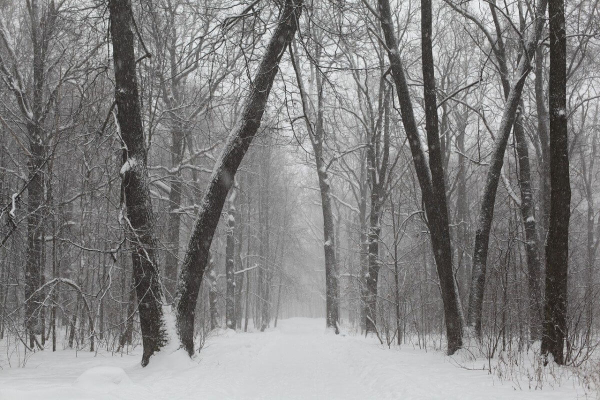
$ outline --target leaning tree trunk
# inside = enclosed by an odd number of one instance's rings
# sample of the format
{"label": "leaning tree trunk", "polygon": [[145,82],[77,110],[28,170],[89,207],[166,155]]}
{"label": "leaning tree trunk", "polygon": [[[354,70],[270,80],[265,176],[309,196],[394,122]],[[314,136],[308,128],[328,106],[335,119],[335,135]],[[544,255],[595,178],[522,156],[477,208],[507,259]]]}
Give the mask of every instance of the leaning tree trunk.
{"label": "leaning tree trunk", "polygon": [[130,0],[110,0],[109,5],[115,76],[115,100],[117,108],[117,118],[123,145],[123,165],[120,172],[122,183],[122,195],[126,208],[125,224],[132,248],[132,256],[134,280],[137,296],[143,345],[142,367],[147,365],[150,357],[167,343],[168,339],[162,306],[164,300],[160,279],[160,273],[156,255],[157,243],[154,228],[154,219],[150,197],[147,163],[147,152],[142,123],[136,75],[136,62],[134,50],[135,40],[133,29],[134,21]]}
{"label": "leaning tree trunk", "polygon": [[517,70],[516,79],[510,87],[499,128],[495,140],[481,203],[476,233],[473,257],[472,277],[469,301],[467,324],[470,329],[474,330],[477,335],[481,335],[483,303],[490,233],[493,220],[496,194],[503,164],[505,151],[516,116],[526,78],[531,69],[531,61],[534,55],[544,24],[544,14],[548,0],[540,0],[537,5],[535,29],[526,45],[525,51],[520,60]]}
{"label": "leaning tree trunk", "polygon": [[[530,325],[530,339],[535,340],[541,339],[541,328],[543,301],[541,282],[541,264],[539,248],[539,240],[535,215],[535,208],[533,202],[533,194],[531,186],[531,172],[528,146],[524,130],[522,112],[518,112],[514,122],[513,132],[515,137],[519,168],[518,175],[518,180],[522,199],[520,207],[525,233],[525,246],[528,270],[529,317]],[[489,4],[490,9],[494,22],[497,36],[495,53],[498,63],[501,80],[505,98],[510,96],[510,84],[508,76],[508,71],[506,49],[502,36],[503,32],[494,4]],[[540,64],[539,61],[536,65],[536,79],[535,83],[537,92],[538,81],[540,82],[538,68]],[[536,59],[538,59],[541,47],[537,46],[535,52]],[[520,104],[520,110],[525,110],[522,98]]]}
{"label": "leaning tree trunk", "polygon": [[[397,91],[403,125],[407,135],[426,213],[430,230],[433,253],[435,258],[444,308],[448,341],[448,353],[453,355],[462,345],[462,313],[460,308],[457,289],[454,278],[452,263],[452,255],[443,171],[440,171],[442,158],[439,143],[439,136],[436,140],[435,130],[428,129],[428,143],[430,143],[430,156],[433,152],[433,171],[430,171],[425,153],[421,145],[420,139],[409,90],[398,48],[389,0],[378,0],[380,16],[380,21],[386,44],[390,61],[390,67]],[[425,37],[423,53],[428,59],[424,63],[431,63],[431,66],[424,66],[424,73],[431,74],[433,68],[431,52],[431,4],[425,0],[422,12],[426,19],[423,23],[426,30],[423,36],[429,31],[429,38]],[[437,119],[437,115],[433,115],[431,111],[432,104],[428,104],[426,108],[431,119]],[[431,87],[425,89],[430,102],[432,97]],[[427,67],[430,71],[425,71]]]}
{"label": "leaning tree trunk", "polygon": [[177,312],[177,328],[182,345],[191,356],[194,352],[193,338],[194,334],[194,312],[199,290],[207,263],[210,246],[227,194],[233,183],[234,176],[260,125],[267,101],[278,67],[281,57],[296,31],[303,0],[286,0],[277,26],[264,54],[242,113],[241,120],[228,139],[211,178],[202,202],[203,206],[196,221],[182,266],[178,285]]}
{"label": "leaning tree trunk", "polygon": [[566,337],[568,252],[568,240],[571,192],[570,187],[568,141],[566,105],[566,85],[567,81],[566,66],[566,39],[564,5],[563,0],[552,0],[549,6],[550,63],[549,92],[550,134],[550,213],[548,237],[546,244],[546,301],[544,313],[543,334],[541,350],[544,355],[551,354],[557,364],[564,364],[564,342]]}

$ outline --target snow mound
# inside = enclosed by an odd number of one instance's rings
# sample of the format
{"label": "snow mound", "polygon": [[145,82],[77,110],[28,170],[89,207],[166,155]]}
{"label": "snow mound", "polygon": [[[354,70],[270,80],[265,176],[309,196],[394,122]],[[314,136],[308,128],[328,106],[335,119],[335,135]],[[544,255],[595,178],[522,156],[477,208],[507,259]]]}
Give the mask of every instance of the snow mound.
{"label": "snow mound", "polygon": [[87,370],[80,375],[75,381],[74,385],[82,389],[106,392],[111,391],[120,387],[127,386],[132,384],[131,380],[123,369],[119,367],[105,366],[98,366]]}
{"label": "snow mound", "polygon": [[178,372],[184,371],[198,366],[198,363],[191,358],[183,348],[174,350],[170,349],[162,349],[154,355],[152,357],[149,364],[145,367],[138,366],[146,371],[151,371],[154,373],[160,373],[163,377],[172,376],[176,376]]}
{"label": "snow mound", "polygon": [[163,312],[164,324],[169,342],[159,351],[152,356],[148,365],[143,369],[150,371],[161,371],[164,373],[169,373],[188,369],[197,365],[189,356],[185,350],[181,348],[177,340],[176,323],[175,315],[170,306],[163,306]]}

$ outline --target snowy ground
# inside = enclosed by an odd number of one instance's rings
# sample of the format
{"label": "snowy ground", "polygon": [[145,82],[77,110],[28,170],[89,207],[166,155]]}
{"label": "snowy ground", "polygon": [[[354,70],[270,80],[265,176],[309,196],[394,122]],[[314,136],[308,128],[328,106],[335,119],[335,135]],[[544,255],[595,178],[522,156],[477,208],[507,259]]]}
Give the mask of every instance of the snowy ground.
{"label": "snowy ground", "polygon": [[400,350],[383,348],[375,340],[352,336],[337,336],[325,332],[323,320],[299,319],[281,320],[279,328],[262,333],[237,333],[230,331],[209,339],[199,357],[191,362],[180,352],[152,360],[147,369],[139,366],[140,354],[116,356],[69,351],[35,353],[28,361],[25,368],[5,368],[0,371],[0,400],[57,399],[63,400],[78,399],[170,399],[329,399],[359,400],[380,399],[569,399],[586,398],[583,389],[569,380],[554,388],[546,387],[543,391],[517,390],[510,381],[502,381],[482,370],[470,370],[459,367],[454,359],[437,352],[427,352],[405,346]]}

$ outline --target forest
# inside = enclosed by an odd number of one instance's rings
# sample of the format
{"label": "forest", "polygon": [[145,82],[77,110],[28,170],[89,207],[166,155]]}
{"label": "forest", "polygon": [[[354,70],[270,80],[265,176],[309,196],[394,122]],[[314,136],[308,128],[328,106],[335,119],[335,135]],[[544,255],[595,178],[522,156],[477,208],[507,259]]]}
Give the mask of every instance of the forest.
{"label": "forest", "polygon": [[[556,390],[557,399],[574,395],[557,382],[592,397],[600,384],[600,277],[596,267],[600,240],[600,74],[600,7],[596,0],[113,0],[0,0],[0,399],[3,374],[43,359],[48,370],[75,357],[135,357],[137,379],[155,364],[169,365],[164,356],[177,353],[181,362],[229,359],[210,345],[244,351],[244,339],[267,346],[291,333],[319,333],[281,349],[305,345],[327,352],[344,342],[381,349],[381,358],[392,364],[405,350],[436,352],[460,370],[480,370],[523,391]],[[354,398],[337,392],[310,397],[300,383],[287,397],[274,393],[272,398]],[[264,398],[247,394],[204,398]],[[435,392],[420,398],[454,398]],[[348,346],[347,353],[367,350]],[[366,398],[385,398],[377,391]],[[290,360],[304,357],[291,351]]]}

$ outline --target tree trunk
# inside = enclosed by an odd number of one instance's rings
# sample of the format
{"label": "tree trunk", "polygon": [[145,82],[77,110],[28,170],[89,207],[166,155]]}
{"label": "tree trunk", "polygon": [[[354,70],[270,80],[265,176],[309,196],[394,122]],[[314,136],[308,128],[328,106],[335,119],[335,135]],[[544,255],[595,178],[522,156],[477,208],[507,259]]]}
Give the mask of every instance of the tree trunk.
{"label": "tree trunk", "polygon": [[[180,235],[181,215],[180,211],[182,198],[182,192],[183,186],[179,169],[170,175],[169,210],[167,230],[167,248],[165,260],[165,271],[164,275],[165,279],[165,287],[167,299],[174,299],[176,288],[178,268],[178,259]],[[173,129],[171,133],[172,138],[171,149],[171,162],[172,168],[177,168],[181,163],[183,158],[184,142],[184,134],[182,128],[178,124],[177,128]]]}
{"label": "tree trunk", "polygon": [[127,232],[133,248],[132,259],[143,345],[142,367],[147,365],[150,357],[167,343],[168,338],[162,308],[163,296],[156,253],[157,245],[154,229],[154,219],[150,197],[147,166],[147,152],[142,123],[136,75],[136,63],[134,49],[133,15],[130,0],[110,0],[109,4],[115,75],[115,99],[118,112],[117,119],[124,148],[123,155],[123,166],[120,172],[122,180],[122,195],[124,199],[127,213],[126,220]]}
{"label": "tree trunk", "polygon": [[395,308],[396,327],[397,343],[399,347],[402,341],[401,314],[401,299],[400,295],[399,270],[398,249],[399,245],[399,220],[396,222],[396,215],[394,203],[395,202],[391,201],[391,212],[393,235],[394,240],[393,244],[394,262],[394,266]]}
{"label": "tree trunk", "polygon": [[271,267],[269,214],[270,212],[270,189],[271,181],[270,177],[271,169],[271,142],[268,137],[263,143],[262,154],[262,161],[260,165],[260,188],[259,211],[259,260],[260,258],[259,280],[260,316],[259,326],[262,333],[267,328],[270,322],[270,310],[271,306],[270,291],[270,278],[272,269]]}
{"label": "tree trunk", "polygon": [[[316,72],[317,108],[315,117],[315,128],[313,129],[309,118],[310,112],[306,93],[298,64],[294,53],[292,60],[299,88],[302,105],[305,115],[304,117],[313,149],[321,198],[321,206],[323,217],[323,225],[326,286],[326,327],[334,330],[338,335],[339,309],[339,289],[336,253],[336,238],[331,196],[331,187],[324,155],[323,145],[325,138],[324,120],[323,79],[321,71]],[[320,49],[317,49],[315,58],[318,64],[320,57]]]}
{"label": "tree trunk", "polygon": [[[381,261],[379,257],[379,245],[381,230],[381,220],[383,212],[383,202],[385,197],[388,162],[389,158],[389,92],[385,92],[381,112],[376,130],[370,135],[370,144],[367,152],[369,181],[371,188],[371,206],[369,219],[368,242],[368,272],[366,278],[367,299],[365,327],[366,325],[366,333],[377,332],[377,295],[379,271],[381,266]],[[382,152],[379,144],[382,116],[383,118],[384,144]],[[381,84],[380,91],[385,91],[385,87]]]}
{"label": "tree trunk", "polygon": [[[544,62],[544,52],[540,45],[536,51],[535,84],[535,95],[537,114],[538,135],[540,144],[541,155],[540,178],[539,201],[539,222],[538,226],[539,232],[540,250],[545,244],[548,228],[548,221],[550,213],[550,178],[549,174],[550,170],[550,161],[548,114],[545,104],[543,68]],[[544,256],[542,251],[540,256]]]}
{"label": "tree trunk", "polygon": [[280,277],[278,292],[276,309],[275,313],[274,328],[278,327],[277,326],[281,301],[281,297],[282,293],[281,292],[283,284],[282,280]]}
{"label": "tree trunk", "polygon": [[[588,335],[592,335],[594,308],[594,274],[596,254],[598,243],[595,232],[595,206],[593,181],[595,168],[594,168],[597,155],[597,148],[596,137],[592,137],[591,152],[589,156],[589,164],[587,163],[583,146],[580,149],[580,153],[582,172],[581,170],[584,183],[584,191],[587,205],[586,238],[586,253],[585,292],[586,324],[589,330]],[[593,126],[596,126],[598,115],[598,106],[596,109]]]}
{"label": "tree trunk", "polygon": [[74,344],[76,332],[77,315],[79,310],[79,297],[77,294],[77,297],[74,310],[70,319],[69,331],[68,340],[68,347],[72,349]]}
{"label": "tree trunk", "polygon": [[236,281],[235,278],[235,235],[236,209],[235,202],[237,191],[236,187],[233,187],[228,199],[229,205],[227,225],[226,248],[226,264],[225,268],[226,272],[226,327],[229,329],[236,329],[235,296]]}
{"label": "tree trunk", "polygon": [[[453,271],[445,187],[441,165],[441,157],[439,139],[435,137],[435,131],[430,128],[427,133],[429,142],[434,146],[429,151],[434,153],[433,166],[435,170],[435,180],[432,180],[431,172],[427,164],[425,153],[422,148],[412,105],[410,94],[398,48],[395,30],[393,25],[389,0],[378,0],[381,25],[388,51],[391,71],[396,87],[404,129],[407,135],[416,172],[420,187],[431,236],[431,240],[438,273],[446,323],[446,328],[448,340],[448,353],[452,354],[462,347],[462,316]],[[423,53],[428,60],[424,62],[424,73],[429,74],[434,65],[425,65],[433,61],[431,53],[431,4],[426,0],[424,11],[422,6],[424,35]],[[432,97],[431,87],[425,88],[428,100]],[[426,109],[430,115],[432,105],[428,104]],[[436,114],[426,119],[434,118],[438,119]],[[436,85],[433,80],[429,85]]]}
{"label": "tree trunk", "polygon": [[372,332],[377,333],[377,292],[379,271],[381,264],[379,257],[379,239],[381,231],[380,220],[381,220],[382,208],[380,203],[378,190],[373,188],[371,197],[370,224],[368,232],[368,272],[366,275],[366,287],[367,291],[366,304],[366,318],[365,325],[366,333]]}
{"label": "tree trunk", "polygon": [[330,187],[327,173],[323,162],[317,162],[322,207],[324,230],[324,242],[326,285],[326,327],[334,330],[337,335],[339,332],[338,328],[339,314],[339,294],[337,264],[335,249],[336,239],[331,200]]}
{"label": "tree trunk", "polygon": [[535,341],[541,339],[541,328],[543,309],[543,305],[541,279],[541,264],[538,251],[538,241],[531,183],[531,177],[528,147],[522,123],[522,118],[519,116],[515,122],[513,132],[515,136],[517,151],[519,162],[519,183],[521,194],[521,214],[525,231],[525,245],[528,270],[529,319],[530,321],[530,338]]}
{"label": "tree trunk", "polygon": [[210,329],[213,330],[219,327],[218,318],[217,302],[218,298],[217,275],[216,273],[214,260],[212,255],[213,254],[209,255],[208,267],[206,271],[207,278],[207,282],[209,287],[209,305],[210,325]]}
{"label": "tree trunk", "polygon": [[361,332],[366,330],[367,303],[368,293],[367,287],[368,269],[369,264],[368,261],[369,248],[368,235],[367,212],[367,204],[366,161],[365,157],[361,157],[361,173],[359,213],[358,217],[360,226],[359,239],[359,250],[360,254],[359,261],[360,275],[359,279],[360,299],[360,322]]}
{"label": "tree trunk", "polygon": [[[247,237],[246,258],[245,269],[249,268],[250,262],[251,247],[253,237],[251,228],[252,204],[252,174],[248,174],[247,185],[247,206],[246,227]],[[250,307],[251,271],[246,271],[244,274],[246,282],[245,304],[244,325],[244,332],[247,332],[251,306]]]}
{"label": "tree trunk", "polygon": [[468,121],[468,108],[464,106],[464,110],[458,115],[456,145],[459,151],[458,160],[456,212],[457,239],[456,244],[458,247],[458,263],[457,267],[458,273],[462,273],[464,278],[458,280],[461,284],[460,289],[461,294],[468,293],[467,283],[471,271],[468,250],[470,238],[469,199],[467,193],[467,172],[468,166],[467,162],[465,140]]}
{"label": "tree trunk", "polygon": [[[52,208],[53,212],[51,217],[52,241],[52,278],[55,279],[59,278],[60,273],[57,250],[57,239],[56,237],[58,233],[56,223],[57,218],[52,189],[52,185],[49,185],[48,192],[48,203]],[[52,348],[52,352],[56,351],[57,336],[56,331],[57,307],[59,300],[59,290],[57,285],[54,289],[52,296],[51,319]],[[52,174],[50,170],[49,179],[51,179]]]}
{"label": "tree trunk", "polygon": [[43,132],[37,124],[28,124],[30,158],[28,163],[29,179],[27,203],[27,248],[24,285],[25,285],[25,316],[26,326],[29,337],[29,346],[33,349],[35,342],[35,335],[40,333],[40,300],[41,293],[36,291],[40,287],[42,248],[44,244],[43,239],[43,217],[44,191],[44,178],[42,169],[44,161],[45,152],[42,137]]}
{"label": "tree trunk", "polygon": [[[235,302],[234,306],[235,314],[235,323],[236,329],[241,329],[242,323],[242,295],[244,288],[244,274],[238,273],[234,275],[235,289]],[[237,227],[236,232],[237,247],[235,260],[235,269],[240,272],[243,268],[242,252],[243,246],[243,226],[241,225],[242,219],[242,209],[240,205],[240,211],[238,215],[239,217],[240,223]]]}
{"label": "tree trunk", "polygon": [[301,12],[302,0],[286,0],[277,26],[264,54],[242,113],[241,120],[228,139],[211,178],[202,202],[203,206],[196,221],[182,266],[178,284],[177,307],[177,328],[183,348],[192,356],[194,352],[193,338],[194,334],[194,312],[203,274],[207,264],[210,245],[228,192],[232,185],[235,174],[244,156],[260,125],[272,84],[278,69],[279,61],[297,29],[297,21]]}
{"label": "tree trunk", "polygon": [[126,313],[124,321],[125,329],[121,335],[119,342],[119,347],[118,351],[124,348],[125,345],[131,345],[133,338],[133,329],[134,319],[136,307],[135,302],[136,302],[135,279],[133,274],[133,272],[128,286],[128,292],[129,294],[127,304]]}
{"label": "tree trunk", "polygon": [[566,102],[566,85],[567,81],[566,66],[566,40],[564,4],[563,0],[553,0],[549,5],[550,66],[549,89],[550,141],[550,209],[549,229],[546,245],[546,301],[544,313],[543,335],[541,351],[546,355],[551,354],[557,364],[564,364],[564,343],[567,331],[566,315],[567,309],[568,237],[569,228],[571,191],[570,187],[568,141]]}

